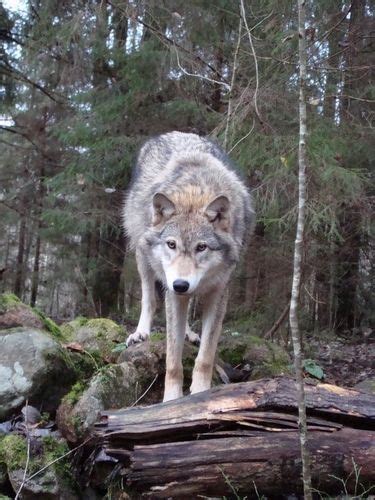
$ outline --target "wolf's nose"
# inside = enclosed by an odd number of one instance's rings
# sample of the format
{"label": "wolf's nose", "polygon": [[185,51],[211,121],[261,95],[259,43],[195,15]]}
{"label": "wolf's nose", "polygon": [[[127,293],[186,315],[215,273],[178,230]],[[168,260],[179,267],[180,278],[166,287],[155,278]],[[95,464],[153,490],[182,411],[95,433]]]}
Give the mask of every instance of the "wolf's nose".
{"label": "wolf's nose", "polygon": [[173,287],[175,291],[179,293],[183,293],[187,291],[189,288],[189,282],[186,281],[181,279],[178,279],[173,282]]}

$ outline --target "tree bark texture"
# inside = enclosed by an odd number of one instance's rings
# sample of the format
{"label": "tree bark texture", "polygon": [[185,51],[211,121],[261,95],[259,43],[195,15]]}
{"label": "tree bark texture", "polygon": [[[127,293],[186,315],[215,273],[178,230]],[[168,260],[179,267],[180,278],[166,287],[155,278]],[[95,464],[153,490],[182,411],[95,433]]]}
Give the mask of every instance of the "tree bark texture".
{"label": "tree bark texture", "polygon": [[[303,491],[297,414],[298,402],[296,382],[288,376],[216,387],[211,390],[157,405],[104,412],[94,432],[100,450],[96,463],[114,458],[119,461],[114,465],[130,489],[149,498],[196,498],[200,495],[246,495],[248,499],[264,495],[277,498],[282,494],[299,494]],[[313,487],[328,493],[340,492],[342,485],[337,478],[348,479],[347,489],[356,487],[355,467],[360,468],[357,490],[367,487],[375,479],[374,396],[326,384],[309,382],[306,386],[307,424],[310,436],[309,448],[312,458],[312,473]]]}

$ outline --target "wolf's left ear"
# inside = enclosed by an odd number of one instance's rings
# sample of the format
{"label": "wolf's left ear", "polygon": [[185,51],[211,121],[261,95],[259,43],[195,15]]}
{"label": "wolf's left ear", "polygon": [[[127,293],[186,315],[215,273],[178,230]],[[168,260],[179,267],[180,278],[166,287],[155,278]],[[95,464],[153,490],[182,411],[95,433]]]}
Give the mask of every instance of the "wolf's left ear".
{"label": "wolf's left ear", "polygon": [[157,225],[164,221],[164,222],[168,220],[175,212],[175,205],[167,196],[162,193],[156,193],[153,197],[153,225]]}
{"label": "wolf's left ear", "polygon": [[229,227],[229,212],[230,204],[229,200],[225,195],[219,196],[209,203],[205,210],[205,214],[210,222],[214,224],[215,227],[225,231],[227,231]]}

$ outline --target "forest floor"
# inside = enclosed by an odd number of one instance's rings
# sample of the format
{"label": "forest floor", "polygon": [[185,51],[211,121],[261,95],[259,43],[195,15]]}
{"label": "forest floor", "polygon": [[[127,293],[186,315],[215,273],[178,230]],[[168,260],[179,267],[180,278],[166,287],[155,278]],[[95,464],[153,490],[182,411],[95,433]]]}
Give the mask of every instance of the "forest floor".
{"label": "forest floor", "polygon": [[[372,389],[374,392],[375,370],[375,339],[365,339],[362,337],[344,337],[332,339],[325,339],[314,336],[307,340],[309,350],[313,353],[314,360],[320,365],[324,372],[326,382],[341,386],[353,387],[359,384],[368,382],[366,386],[367,390]],[[363,389],[366,387],[358,387]]]}

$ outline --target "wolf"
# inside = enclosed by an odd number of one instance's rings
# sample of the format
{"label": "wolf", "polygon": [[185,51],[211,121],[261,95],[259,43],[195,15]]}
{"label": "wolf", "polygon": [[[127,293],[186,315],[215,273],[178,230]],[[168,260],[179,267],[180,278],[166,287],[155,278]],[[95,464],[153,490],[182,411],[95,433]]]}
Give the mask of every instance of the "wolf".
{"label": "wolf", "polygon": [[150,139],[141,148],[136,162],[131,186],[126,196],[123,211],[123,222],[130,246],[135,251],[142,291],[141,313],[136,331],[127,338],[127,345],[144,340],[149,337],[156,306],[155,282],[160,280],[165,290],[167,335],[164,401],[182,397],[183,377],[182,352],[185,335],[194,342],[198,338],[190,329],[188,323],[189,302],[195,295],[202,304],[202,329],[198,354],[195,361],[190,389],[191,394],[210,389],[217,345],[227,304],[229,279],[238,260],[246,237],[251,231],[254,220],[254,212],[249,192],[234,170],[231,161],[221,148],[211,140],[194,134],[174,131]]}

